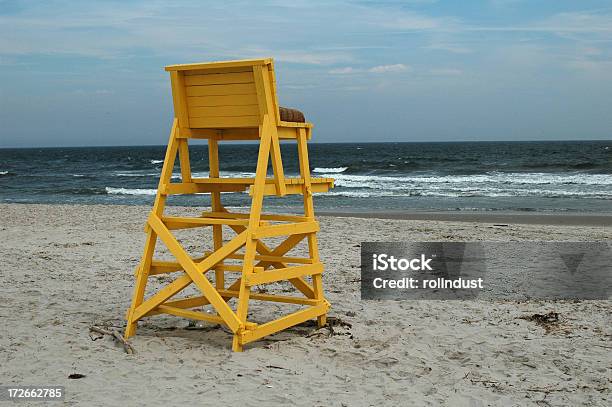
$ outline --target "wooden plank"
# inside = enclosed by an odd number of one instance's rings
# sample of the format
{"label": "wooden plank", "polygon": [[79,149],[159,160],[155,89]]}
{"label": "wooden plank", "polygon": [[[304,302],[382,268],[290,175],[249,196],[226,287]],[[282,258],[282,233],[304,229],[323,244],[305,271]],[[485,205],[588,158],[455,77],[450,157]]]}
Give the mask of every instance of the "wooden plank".
{"label": "wooden plank", "polygon": [[241,333],[241,342],[245,344],[296,325],[326,313],[329,307],[328,303],[321,303],[321,304],[301,310],[278,319],[264,324],[259,325],[256,329],[243,331]]}
{"label": "wooden plank", "polygon": [[192,175],[190,161],[188,145],[188,139],[178,139],[179,147],[179,157],[181,173],[181,181],[184,183],[191,183]]}
{"label": "wooden plank", "polygon": [[[254,66],[253,71],[261,114],[263,114],[263,124],[259,131],[271,132],[271,145],[270,150],[274,176],[276,195],[281,196],[286,195],[285,176],[281,156],[280,144],[276,125],[279,120],[279,115],[278,106],[274,105],[275,95],[270,82],[271,77],[267,66]],[[263,194],[267,195],[265,188]]]}
{"label": "wooden plank", "polygon": [[277,133],[279,140],[296,139],[297,137],[297,132],[295,128],[277,127]]}
{"label": "wooden plank", "polygon": [[[292,235],[286,239],[282,244],[273,251],[262,241],[257,241],[256,247],[258,252],[262,254],[281,255],[286,253],[303,239],[305,235]],[[308,298],[314,298],[314,294],[313,287],[300,277],[289,280],[294,286]],[[230,226],[236,233],[240,233],[247,229],[242,226]],[[240,278],[230,286],[230,289],[236,289],[240,286],[242,279]],[[286,264],[282,263],[273,263],[274,267],[286,267]],[[261,262],[255,265],[257,266],[265,266]],[[225,208],[222,209],[226,211]]]}
{"label": "wooden plank", "polygon": [[[218,178],[220,175],[220,168],[218,152],[218,144],[217,140],[211,140],[208,141],[209,169],[209,177],[213,177]],[[215,225],[213,228],[213,244],[214,250],[220,249],[223,245],[223,229],[222,225]],[[215,267],[215,285],[217,289],[221,289],[225,287],[225,276],[222,262]],[[213,210],[219,210],[222,208],[220,192],[213,192],[211,195],[211,205]]]}
{"label": "wooden plank", "polygon": [[234,185],[226,184],[200,184],[191,182],[193,183],[171,183],[165,186],[162,192],[167,195],[188,194],[219,192],[241,192],[247,189],[247,185],[233,184]]}
{"label": "wooden plank", "polygon": [[[181,128],[179,136],[181,138],[208,139],[223,140],[259,140],[259,132],[257,128],[241,128],[213,129]],[[282,140],[295,140],[297,137],[297,128],[290,128],[278,127],[278,137]]]}
{"label": "wooden plank", "polygon": [[232,219],[206,218],[186,217],[164,216],[161,221],[171,230],[191,228],[204,226],[219,225],[227,225],[231,224],[236,225],[244,225],[248,224],[248,220]]}
{"label": "wooden plank", "polygon": [[264,58],[262,59],[254,59],[236,60],[220,61],[208,62],[185,64],[178,64],[166,66],[165,69],[167,71],[184,70],[190,70],[222,68],[229,68],[268,64],[272,62],[272,58]]}
{"label": "wooden plank", "polygon": [[[308,221],[311,219],[301,216],[291,215],[269,214],[263,214],[260,216],[261,220],[276,221],[286,221],[299,222]],[[248,219],[250,215],[247,213],[240,213],[218,212],[204,211],[202,213],[202,217],[222,218],[229,219]]]}
{"label": "wooden plank", "polygon": [[[224,140],[252,140],[259,141],[259,131],[257,127],[253,127],[249,128],[236,128],[214,129],[202,129],[196,128],[184,129],[182,128],[179,137],[186,138],[205,139],[221,141]],[[294,140],[295,135],[292,136]],[[288,137],[284,138],[288,140]]]}
{"label": "wooden plank", "polygon": [[239,73],[222,73],[216,74],[194,75],[185,76],[185,86],[202,86],[222,84],[254,83],[254,78],[252,72],[243,72]]}
{"label": "wooden plank", "polygon": [[[265,114],[259,129],[261,136],[261,141],[259,147],[256,170],[249,221],[249,223],[244,233],[249,235],[245,245],[245,254],[243,262],[243,267],[238,303],[236,309],[236,315],[243,325],[247,321],[248,306],[250,295],[250,287],[246,285],[245,278],[253,272],[253,265],[257,247],[257,242],[253,237],[251,232],[259,226],[260,218],[264,195],[263,190],[266,180],[271,141],[271,133],[262,133],[263,124],[269,120]],[[239,335],[235,334],[233,340],[232,349],[237,352],[243,350],[241,339]]]}
{"label": "wooden plank", "polygon": [[165,301],[189,285],[193,281],[188,275],[183,275],[172,282],[160,290],[144,302],[134,310],[134,317],[136,321]]}
{"label": "wooden plank", "polygon": [[[238,128],[216,129],[199,129],[195,128],[191,129],[186,129],[182,128],[179,137],[184,138],[204,139],[225,140],[259,140],[259,133],[257,128]],[[282,140],[295,140],[297,136],[296,128],[284,128],[278,127],[278,137]]]}
{"label": "wooden plank", "polygon": [[307,222],[302,222],[291,224],[273,225],[260,227],[253,230],[252,235],[254,239],[260,239],[272,237],[299,234],[303,234],[317,232],[319,229],[319,223],[315,221],[311,221]]}
{"label": "wooden plank", "polygon": [[274,69],[273,62],[272,62],[266,66],[270,85],[270,91],[272,98],[272,108],[276,113],[276,124],[278,125],[280,122],[279,106],[278,99],[277,89]]}
{"label": "wooden plank", "polygon": [[185,92],[188,97],[192,97],[233,95],[246,95],[255,94],[255,87],[254,83],[248,83],[246,84],[235,84],[219,85],[197,86],[185,86]]}
{"label": "wooden plank", "polygon": [[[171,261],[153,260],[151,263],[151,269],[149,275],[154,275],[161,274],[170,273],[183,270],[182,266],[176,261]],[[202,261],[205,257],[204,256],[192,259],[194,262],[198,262]]]}
{"label": "wooden plank", "polygon": [[213,323],[225,325],[225,321],[220,317],[215,315],[208,314],[201,312],[193,311],[167,305],[161,305],[156,308],[160,313],[164,313],[195,320],[199,320]]}
{"label": "wooden plank", "polygon": [[[216,177],[212,177],[210,178],[195,178],[194,181],[196,183],[203,184],[226,185],[253,185],[255,178],[242,178],[226,177],[222,178]],[[272,182],[272,179],[269,180]]]}
{"label": "wooden plank", "polygon": [[224,116],[240,116],[259,115],[259,110],[258,105],[255,104],[251,105],[223,106],[213,106],[191,107],[187,110],[190,117]]}
{"label": "wooden plank", "polygon": [[240,95],[231,95],[201,96],[195,96],[187,97],[187,103],[189,107],[208,106],[236,106],[257,104],[257,96],[254,94],[244,94]]}
{"label": "wooden plank", "polygon": [[241,322],[233,311],[218,293],[211,283],[202,273],[210,268],[230,254],[234,252],[244,245],[246,238],[246,232],[237,236],[220,249],[198,264],[194,263],[190,256],[184,250],[176,239],[156,216],[149,216],[149,224],[155,231],[159,237],[181,265],[182,265],[185,271],[202,292],[209,300],[211,304],[223,319],[228,327],[234,333],[239,331],[244,322]]}
{"label": "wooden plank", "polygon": [[323,267],[322,263],[316,263],[314,264],[297,266],[271,270],[259,273],[254,273],[243,278],[246,284],[250,286],[272,283],[292,279],[290,278],[302,277],[310,275],[321,274],[323,271]]}
{"label": "wooden plank", "polygon": [[[162,314],[169,314],[191,319],[200,320],[213,323],[226,325],[224,320],[218,316],[196,311],[193,311],[186,309],[209,304],[208,300],[203,296],[201,297],[191,297],[166,303],[158,307],[154,310],[148,313],[146,316],[150,316]],[[258,324],[248,322],[244,325],[246,329],[255,329]]]}
{"label": "wooden plank", "polygon": [[189,127],[189,122],[187,112],[187,105],[184,80],[183,74],[179,72],[171,72],[171,84],[175,114],[178,119],[179,123],[179,127]]}
{"label": "wooden plank", "polygon": [[[329,183],[316,183],[318,184],[313,184],[311,188],[311,192],[320,193],[327,192],[333,184]],[[292,185],[286,185],[286,195],[298,194],[303,194],[303,189],[301,185],[294,184]],[[266,196],[272,195],[276,195],[276,187],[273,185],[266,185],[264,191]],[[251,194],[250,190],[248,194]]]}
{"label": "wooden plank", "polygon": [[[274,256],[284,256],[294,248],[304,239],[306,235],[302,234],[303,235],[291,235],[289,236],[273,250],[264,250],[260,250],[260,253],[267,255]],[[283,268],[288,266],[286,263],[273,261],[268,261],[262,260],[255,265],[260,267],[267,268],[271,266],[277,268]],[[304,294],[308,296],[305,292]],[[260,248],[264,249],[264,247]]]}
{"label": "wooden plank", "polygon": [[[263,122],[264,115],[270,115],[269,106],[266,99],[265,87],[263,83],[263,66],[253,66],[253,71],[255,86],[259,108],[260,114]],[[265,131],[265,127],[263,130]]]}
{"label": "wooden plank", "polygon": [[217,68],[199,69],[183,70],[184,76],[199,75],[224,74],[231,73],[252,72],[252,68],[249,64],[248,66],[242,66],[226,68]]}
{"label": "wooden plank", "polygon": [[174,118],[173,125],[164,160],[161,171],[156,198],[152,211],[154,213],[159,216],[162,214],[165,206],[166,198],[164,194],[164,188],[171,180],[178,150],[179,139],[178,141],[177,136],[179,126],[178,119]]}
{"label": "wooden plank", "polygon": [[[127,321],[125,335],[128,338],[135,334],[137,322],[142,315],[137,314],[136,310],[143,304],[146,287],[157,240],[157,236],[152,229],[146,226],[147,235],[142,258],[136,279],[136,283],[134,288],[131,305],[127,313]],[[161,217],[165,206],[167,196],[162,193],[163,186],[170,182],[177,153],[178,147],[178,142],[177,135],[179,126],[177,118],[174,118],[159,182],[155,202],[151,212]]]}
{"label": "wooden plank", "polygon": [[[321,304],[320,301],[308,298],[271,294],[251,293],[251,299],[255,300],[264,301],[296,304],[313,306]],[[209,304],[209,301],[203,296],[195,296],[166,302],[162,305],[182,309],[199,307],[204,306]],[[232,298],[236,298],[240,295],[238,290],[220,289],[218,291],[221,296],[226,299]],[[160,313],[157,309],[150,312],[147,316]]]}
{"label": "wooden plank", "polygon": [[[306,140],[307,138],[306,129],[298,129],[298,153],[300,170],[300,174],[304,180],[303,191],[304,214],[309,218],[314,219],[314,210],[312,192],[315,192],[312,186],[312,182]],[[309,257],[318,262],[319,261],[318,242],[316,234],[309,234],[307,237],[308,241]],[[324,300],[324,296],[322,282],[322,274],[317,274],[312,276],[312,282],[315,299]],[[318,326],[323,327],[326,323],[326,314],[317,317]]]}
{"label": "wooden plank", "polygon": [[182,271],[182,266],[176,262],[170,261],[164,261],[154,260],[151,265],[151,269],[148,275],[153,275],[169,273],[180,271]]}
{"label": "wooden plank", "polygon": [[[241,184],[250,185],[255,182],[255,178],[244,178],[226,177],[221,178],[194,178],[193,181],[194,183],[203,184]],[[300,178],[285,178],[285,185],[296,185],[300,186],[303,184],[304,180]],[[311,181],[314,184],[324,184],[333,182],[333,178],[312,178]],[[266,184],[272,184],[275,182],[274,178],[266,178],[265,181]]]}
{"label": "wooden plank", "polygon": [[[163,304],[171,307],[187,309],[188,308],[200,307],[201,306],[208,305],[209,303],[208,299],[204,296],[195,296],[193,297],[189,297],[168,301]],[[156,310],[153,310],[146,315],[154,315],[162,313]]]}
{"label": "wooden plank", "polygon": [[219,271],[222,272],[226,271],[233,272],[241,272],[242,270],[242,266],[238,265],[219,265],[219,264],[214,267],[215,271]]}
{"label": "wooden plank", "polygon": [[192,127],[199,128],[214,128],[237,127],[257,127],[259,124],[259,116],[238,116],[234,117],[226,116],[224,117],[216,117],[196,118],[190,117],[190,123]]}
{"label": "wooden plank", "polygon": [[[218,250],[207,254],[201,258],[192,258],[188,256],[186,257],[180,252],[182,260],[188,260],[194,264],[202,273],[212,269],[228,256],[240,249],[244,244],[246,240],[246,233],[242,232],[231,240]],[[149,219],[156,227],[164,232],[164,236],[171,237],[176,240],[159,219],[154,219],[152,215]],[[184,264],[178,261],[178,264],[184,269]],[[184,252],[184,249],[180,249]]]}
{"label": "wooden plank", "polygon": [[[271,294],[251,293],[250,298],[254,300],[287,303],[297,304],[304,305],[317,305],[320,303],[315,300],[307,298],[281,295]],[[239,291],[225,290],[219,290],[220,294],[224,297],[236,297],[239,295]]]}
{"label": "wooden plank", "polygon": [[305,123],[295,122],[291,122],[281,121],[278,123],[279,127],[296,128],[312,128],[314,124],[306,122]]}
{"label": "wooden plank", "polygon": [[[270,153],[273,166],[273,170],[275,183],[275,188],[277,196],[282,196],[286,195],[286,191],[285,178],[281,155],[280,145],[276,129],[276,125],[271,123],[268,121],[267,125],[268,131],[272,132],[271,141],[271,148]],[[265,189],[264,194],[265,196]]]}
{"label": "wooden plank", "polygon": [[[255,260],[259,260],[274,263],[278,262],[289,263],[312,264],[313,262],[310,258],[294,257],[284,256],[264,255],[259,254],[255,256]],[[243,259],[244,255],[239,253],[235,253],[227,257],[233,259]]]}

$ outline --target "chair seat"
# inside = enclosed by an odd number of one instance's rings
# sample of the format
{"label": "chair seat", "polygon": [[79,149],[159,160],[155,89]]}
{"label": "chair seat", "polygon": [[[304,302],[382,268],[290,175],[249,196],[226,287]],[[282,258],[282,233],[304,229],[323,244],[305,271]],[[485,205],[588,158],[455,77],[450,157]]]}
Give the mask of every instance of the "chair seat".
{"label": "chair seat", "polygon": [[296,109],[289,108],[283,107],[279,107],[280,119],[281,121],[292,122],[303,123],[305,122],[305,118],[304,114],[300,111]]}

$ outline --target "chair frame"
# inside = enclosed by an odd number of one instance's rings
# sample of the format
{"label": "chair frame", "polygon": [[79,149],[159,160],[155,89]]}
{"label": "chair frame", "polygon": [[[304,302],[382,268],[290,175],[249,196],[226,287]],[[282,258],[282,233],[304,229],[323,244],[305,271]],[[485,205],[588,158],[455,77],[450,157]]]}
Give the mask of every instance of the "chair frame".
{"label": "chair frame", "polygon": [[[161,314],[167,314],[225,325],[233,332],[233,351],[242,351],[245,344],[316,317],[319,327],[324,326],[330,305],[324,296],[322,280],[323,266],[320,260],[316,233],[320,229],[314,213],[312,192],[325,192],[333,187],[333,178],[311,178],[306,142],[311,138],[312,124],[280,121],[272,58],[167,66],[165,70],[170,72],[175,115],[153,207],[145,226],[146,240],[142,258],[135,271],[136,281],[131,305],[127,312],[126,338],[134,336],[140,318]],[[221,178],[218,151],[219,142],[228,140],[256,140],[260,143],[255,178]],[[191,106],[189,94],[208,92],[214,88],[229,93],[243,89],[256,89],[250,94],[224,94],[225,100],[237,105],[256,95],[257,116],[218,116],[249,109],[255,110],[254,104],[244,110],[234,105],[196,109]],[[163,215],[168,195],[211,193],[211,211],[203,212],[200,217],[180,217]],[[173,235],[172,230],[211,226],[214,250],[196,258],[190,256]],[[260,324],[246,320],[250,300],[268,301],[301,305],[306,307],[271,321]],[[303,216],[262,213],[264,195],[284,196],[288,194],[303,194]],[[209,178],[194,178],[191,172],[188,143],[189,139],[208,139],[209,163]],[[280,139],[297,142],[300,174],[299,178],[287,178],[284,174],[280,146]],[[252,196],[249,214],[230,212],[222,205],[221,192],[247,192]],[[302,294],[293,296],[252,292],[252,287],[287,280]],[[144,298],[147,282],[151,276],[182,271],[180,276],[148,298]],[[162,261],[153,258],[158,238],[164,244],[177,261]],[[173,297],[193,282],[202,295],[177,299]],[[308,257],[286,255],[305,238],[308,245]],[[180,163],[181,183],[170,182],[177,155]],[[268,247],[261,239],[286,236],[285,240],[275,248]],[[230,241],[224,241],[223,225],[230,228],[237,234]],[[208,304],[212,306],[217,315],[191,310]],[[226,287],[226,272],[241,274],[232,284]],[[236,86],[227,82],[252,78],[253,82]],[[212,83],[220,81],[221,85],[190,87],[189,83]],[[200,110],[217,116],[193,117]],[[272,161],[273,177],[267,177],[268,161]],[[235,311],[227,302],[233,298],[238,298]],[[242,265],[226,264],[225,260],[242,261]],[[214,283],[205,275],[214,270]]]}

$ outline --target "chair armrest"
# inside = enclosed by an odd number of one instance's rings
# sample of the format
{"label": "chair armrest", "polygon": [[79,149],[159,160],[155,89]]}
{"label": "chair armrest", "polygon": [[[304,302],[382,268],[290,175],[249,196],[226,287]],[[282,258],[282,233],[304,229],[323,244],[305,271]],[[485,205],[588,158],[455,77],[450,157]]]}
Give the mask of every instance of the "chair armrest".
{"label": "chair armrest", "polygon": [[278,127],[283,127],[302,128],[312,128],[314,124],[306,122],[304,123],[297,122],[293,122],[279,121]]}

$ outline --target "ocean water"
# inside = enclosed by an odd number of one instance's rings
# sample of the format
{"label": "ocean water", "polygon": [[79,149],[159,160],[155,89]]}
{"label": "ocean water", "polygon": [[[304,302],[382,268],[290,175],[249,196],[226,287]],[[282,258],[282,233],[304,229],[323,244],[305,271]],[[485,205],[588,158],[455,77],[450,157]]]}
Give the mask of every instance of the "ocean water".
{"label": "ocean water", "polygon": [[[328,211],[387,211],[418,210],[479,211],[483,210],[612,212],[612,141],[582,141],[578,142],[498,142],[310,144],[309,149],[313,176],[336,178],[336,188],[328,193],[315,195],[316,209]],[[0,149],[0,202],[40,203],[152,204],[165,151],[165,146],[129,147]],[[224,177],[254,176],[258,145],[227,143],[220,146],[221,172]],[[207,146],[202,144],[191,146],[191,163],[195,178],[208,176]],[[282,143],[282,155],[287,176],[298,175],[296,147],[294,143]],[[266,205],[272,210],[296,210],[301,202],[298,196],[286,198],[266,197]],[[210,203],[208,195],[172,196],[168,204],[205,206]],[[226,206],[244,206],[249,202],[247,193],[222,194]],[[178,182],[181,174],[177,165],[174,178]]]}

